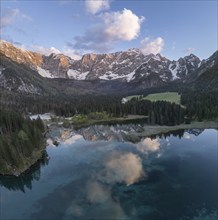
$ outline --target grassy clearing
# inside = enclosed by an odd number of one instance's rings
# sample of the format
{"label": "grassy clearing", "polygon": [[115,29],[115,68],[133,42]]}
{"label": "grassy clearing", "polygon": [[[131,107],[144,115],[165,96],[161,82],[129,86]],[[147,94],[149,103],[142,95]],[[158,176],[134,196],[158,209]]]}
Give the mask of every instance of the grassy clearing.
{"label": "grassy clearing", "polygon": [[159,93],[151,94],[145,97],[144,98],[144,99],[152,101],[166,101],[178,104],[180,104],[180,102],[181,96],[176,92],[166,92],[164,93]]}
{"label": "grassy clearing", "polygon": [[149,100],[153,102],[158,101],[166,101],[178,104],[180,104],[181,96],[176,92],[166,92],[162,93],[158,93],[150,94],[149,95],[145,97],[139,95],[129,96],[125,98],[129,101],[134,98],[142,99],[147,100]]}

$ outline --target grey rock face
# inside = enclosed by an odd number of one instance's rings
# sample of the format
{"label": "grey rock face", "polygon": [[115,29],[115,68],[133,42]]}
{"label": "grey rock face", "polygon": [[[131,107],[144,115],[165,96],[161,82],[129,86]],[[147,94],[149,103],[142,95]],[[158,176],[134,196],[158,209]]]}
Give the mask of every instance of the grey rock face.
{"label": "grey rock face", "polygon": [[70,67],[71,71],[72,70],[78,71],[81,74],[85,72],[88,72],[86,79],[92,80],[97,79],[110,80],[117,79],[121,79],[125,77],[126,77],[141,64],[144,58],[143,54],[137,49],[131,49],[126,52],[120,52],[108,54],[98,54],[100,55],[92,54],[87,54],[83,56],[81,60],[73,62],[72,63]]}
{"label": "grey rock face", "polygon": [[211,55],[208,59],[204,60],[203,59],[198,69],[198,71],[197,75],[199,76],[203,73],[210,68],[211,68],[218,65],[218,51],[217,51]]}
{"label": "grey rock face", "polygon": [[69,78],[67,74],[68,68],[69,70],[70,60],[72,60],[68,57],[62,54],[56,54],[52,53],[51,55],[47,56],[42,55],[43,61],[41,67],[42,68],[49,71],[55,78]]}

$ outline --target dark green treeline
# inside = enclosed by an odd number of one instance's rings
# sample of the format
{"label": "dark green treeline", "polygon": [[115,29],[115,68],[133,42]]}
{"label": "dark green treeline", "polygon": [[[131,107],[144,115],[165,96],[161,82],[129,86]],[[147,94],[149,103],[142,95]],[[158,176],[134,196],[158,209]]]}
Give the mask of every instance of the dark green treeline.
{"label": "dark green treeline", "polygon": [[43,136],[44,128],[43,122],[39,119],[31,121],[30,119],[26,119],[20,114],[16,112],[0,110],[0,174],[11,174],[18,171],[22,171],[29,167],[33,162],[40,158],[45,145]]}

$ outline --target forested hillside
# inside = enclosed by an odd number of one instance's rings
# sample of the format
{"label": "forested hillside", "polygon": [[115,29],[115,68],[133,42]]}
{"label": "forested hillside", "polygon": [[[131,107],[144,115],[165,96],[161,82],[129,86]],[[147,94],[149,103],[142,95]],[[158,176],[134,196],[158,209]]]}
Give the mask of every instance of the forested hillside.
{"label": "forested hillside", "polygon": [[197,92],[191,91],[187,91],[182,94],[181,98],[181,102],[185,107],[186,105],[186,110],[185,112],[187,117],[192,120],[198,120],[200,121],[206,119],[216,119],[218,116],[218,95],[217,91],[210,91],[206,92],[202,91]]}
{"label": "forested hillside", "polygon": [[45,145],[44,138],[43,139],[44,126],[40,118],[36,120],[31,121],[30,119],[25,119],[21,114],[14,112],[10,111],[6,111],[0,110],[0,174],[12,174],[17,175],[21,173],[38,160],[42,157],[43,150]]}

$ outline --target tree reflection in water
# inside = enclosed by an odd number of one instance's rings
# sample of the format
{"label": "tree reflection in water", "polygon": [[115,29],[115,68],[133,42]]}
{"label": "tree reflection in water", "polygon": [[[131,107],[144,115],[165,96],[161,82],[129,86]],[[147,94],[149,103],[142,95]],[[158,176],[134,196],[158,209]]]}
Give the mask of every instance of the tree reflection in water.
{"label": "tree reflection in water", "polygon": [[[11,190],[16,191],[21,191],[25,194],[25,187],[29,189],[32,189],[32,183],[35,179],[37,182],[40,178],[41,171],[41,167],[48,165],[49,162],[47,152],[45,151],[43,156],[41,160],[40,160],[35,164],[27,171],[21,175],[17,177],[15,176],[0,176],[0,186],[3,186],[11,191]],[[197,136],[202,133],[205,129],[191,129],[187,130],[181,129],[179,130],[167,132],[149,136],[152,140],[158,138],[166,138],[171,136],[178,137],[181,139],[184,135],[185,132],[188,132],[189,134],[193,134]]]}
{"label": "tree reflection in water", "polygon": [[38,161],[29,169],[25,172],[19,176],[0,176],[0,186],[2,186],[6,188],[11,191],[22,191],[24,194],[25,192],[25,188],[32,189],[32,183],[35,179],[37,182],[40,178],[41,172],[41,167],[45,166],[49,164],[49,161],[48,156],[46,150],[43,154],[42,158]]}

